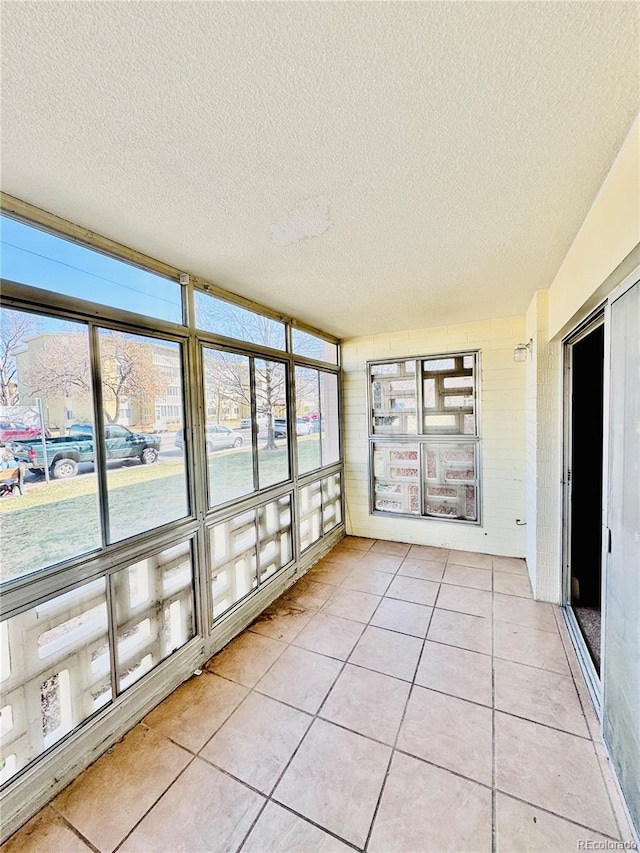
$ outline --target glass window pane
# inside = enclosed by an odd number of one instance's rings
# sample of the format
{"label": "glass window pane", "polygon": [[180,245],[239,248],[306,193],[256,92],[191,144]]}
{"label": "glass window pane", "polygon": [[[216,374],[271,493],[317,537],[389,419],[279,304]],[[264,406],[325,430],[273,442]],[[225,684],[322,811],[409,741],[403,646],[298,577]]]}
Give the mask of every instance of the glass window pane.
{"label": "glass window pane", "polygon": [[[0,312],[0,328],[3,368],[0,374],[0,454],[0,464],[7,491],[18,484],[16,466],[25,466],[23,495],[0,500],[0,531],[2,542],[2,580],[20,576],[98,548],[101,544],[97,483],[94,463],[93,418],[88,330],[85,325],[2,308]],[[74,426],[78,421],[87,424],[87,434],[77,434]],[[37,398],[41,399],[44,424],[40,424]],[[48,469],[52,482],[46,483],[44,475]]]}
{"label": "glass window pane", "polygon": [[449,377],[451,376],[443,378],[443,385],[445,389],[469,388],[473,388],[474,383],[473,376]]}
{"label": "glass window pane", "polygon": [[322,485],[320,480],[299,489],[299,534],[301,551],[305,550],[322,537],[323,533],[322,506]]}
{"label": "glass window pane", "polygon": [[475,521],[478,517],[477,498],[477,475],[476,452],[477,445],[473,443],[441,443],[431,442],[423,447],[425,457],[424,466],[425,475],[424,494],[425,505],[424,510],[426,515],[443,518],[455,518]]}
{"label": "glass window pane", "polygon": [[111,674],[108,647],[105,581],[101,578],[43,603],[5,621],[0,624],[0,645],[2,649],[2,720],[3,724],[2,743],[3,764],[2,783],[23,768],[111,700]]}
{"label": "glass window pane", "polygon": [[219,335],[237,340],[261,345],[280,350],[285,350],[285,325],[281,322],[201,291],[195,290],[195,319],[197,328]]}
{"label": "glass window pane", "polygon": [[320,428],[322,451],[322,465],[324,466],[340,461],[339,425],[338,390],[338,375],[329,373],[320,372],[320,419],[311,419],[311,424],[314,429]]}
{"label": "glass window pane", "polygon": [[238,355],[204,347],[203,354],[206,413],[206,447],[209,477],[209,506],[216,506],[254,491],[250,378],[250,359],[246,356]]}
{"label": "glass window pane", "polygon": [[425,434],[457,434],[476,435],[475,377],[475,355],[470,355],[424,361],[423,366],[424,377],[423,396],[425,410],[423,427]]}
{"label": "glass window pane", "polygon": [[182,287],[176,282],[29,225],[2,215],[2,257],[1,270],[3,278],[34,287],[159,319],[182,324]]}
{"label": "glass window pane", "polygon": [[194,636],[193,575],[190,542],[184,542],[143,560],[120,571],[111,576],[113,598],[115,605],[117,638],[116,650],[118,689],[122,691],[138,680],[147,672]]}
{"label": "glass window pane", "polygon": [[287,397],[286,366],[280,362],[255,359],[256,414],[258,427],[258,460],[259,488],[261,489],[289,479],[289,465],[287,415]]}
{"label": "glass window pane", "polygon": [[216,525],[209,531],[209,545],[212,570],[211,585],[213,608],[213,618],[217,619],[258,585],[257,573],[256,510],[249,510],[229,520]]}
{"label": "glass window pane", "polygon": [[322,480],[323,516],[323,530],[324,535],[337,526],[342,520],[341,481],[341,477],[340,473],[335,473]]}
{"label": "glass window pane", "polygon": [[296,423],[298,473],[303,474],[321,466],[321,443],[318,428],[320,413],[319,371],[313,369],[296,366],[295,371]]}
{"label": "glass window pane", "polygon": [[374,497],[374,509],[389,512],[420,515],[420,469],[418,445],[391,445],[378,443],[373,445]]}
{"label": "glass window pane", "polygon": [[259,553],[260,583],[264,581],[286,565],[292,560],[291,500],[289,494],[258,509]]}
{"label": "glass window pane", "polygon": [[383,365],[372,365],[371,370],[372,384],[373,434],[416,434],[417,428],[415,365],[415,361],[406,361]]}
{"label": "glass window pane", "polygon": [[338,349],[336,344],[328,341],[320,337],[293,327],[292,334],[293,352],[300,355],[334,364],[337,364]]}
{"label": "glass window pane", "polygon": [[[183,453],[182,361],[180,345],[176,342],[100,329],[99,342],[105,422],[104,446],[106,455],[110,529],[110,541],[115,542],[186,516],[189,512],[185,461]],[[179,390],[178,396],[169,393],[169,388]],[[76,425],[79,430],[86,425]]]}
{"label": "glass window pane", "polygon": [[456,360],[453,358],[441,358],[439,359],[427,360],[423,362],[423,368],[424,372],[441,372],[454,370],[456,366]]}

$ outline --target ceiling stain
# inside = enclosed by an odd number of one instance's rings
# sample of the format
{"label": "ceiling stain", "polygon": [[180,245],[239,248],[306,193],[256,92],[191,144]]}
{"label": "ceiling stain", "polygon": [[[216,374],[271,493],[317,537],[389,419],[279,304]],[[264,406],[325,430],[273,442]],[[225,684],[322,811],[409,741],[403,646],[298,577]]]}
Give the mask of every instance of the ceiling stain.
{"label": "ceiling stain", "polygon": [[326,198],[320,196],[311,198],[302,201],[278,221],[270,226],[272,244],[279,246],[287,246],[314,237],[319,237],[328,230],[331,224],[330,211],[330,203]]}

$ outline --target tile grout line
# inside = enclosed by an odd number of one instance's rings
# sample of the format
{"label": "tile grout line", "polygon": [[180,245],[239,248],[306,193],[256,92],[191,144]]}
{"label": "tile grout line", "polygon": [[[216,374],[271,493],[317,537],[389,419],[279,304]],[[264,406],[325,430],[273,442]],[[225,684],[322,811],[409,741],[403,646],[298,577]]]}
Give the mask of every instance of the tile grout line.
{"label": "tile grout line", "polygon": [[182,769],[170,783],[153,802],[149,808],[144,813],[135,823],[133,827],[129,830],[117,845],[113,849],[111,853],[116,853],[122,846],[126,842],[163,797],[194,762],[198,756],[192,753],[192,757]]}
{"label": "tile grout line", "polygon": [[[610,838],[614,838],[600,829],[582,824],[565,815],[525,799],[507,790],[496,787],[496,794],[500,794],[509,798],[579,827],[583,829]],[[446,772],[458,778],[483,788],[490,792],[492,791],[492,786],[486,783],[470,777],[435,762],[416,755],[400,748],[396,748],[395,752],[410,758],[414,759],[419,762]]]}
{"label": "tile grout line", "polygon": [[[95,853],[101,853],[100,849],[91,842],[78,828],[74,826],[72,822],[56,808],[53,807],[52,803],[49,803],[57,816],[60,817],[63,822],[73,833],[75,835]],[[46,808],[46,805],[41,811],[36,814],[40,815]]]}
{"label": "tile grout line", "polygon": [[[367,627],[375,627],[385,631],[398,634],[415,639],[427,640],[438,645],[442,645],[448,648],[458,648],[463,651],[467,651],[473,654],[480,654],[486,657],[492,657],[492,679],[493,677],[493,661],[494,655],[485,653],[459,646],[453,646],[444,642],[430,639],[427,637],[421,637],[414,634],[408,634],[394,629],[376,625],[372,625],[370,621],[367,623],[360,622],[343,617],[333,616],[331,618],[340,619],[355,624],[363,626],[360,636],[356,642],[356,646],[362,636],[362,634]],[[584,735],[574,731],[547,723],[536,719],[518,714],[500,708],[500,713],[518,719],[530,722],[561,733],[569,734],[582,739],[591,740],[590,734]],[[309,623],[303,626],[288,644],[295,648],[317,654],[330,660],[334,660],[338,662],[344,663],[346,659],[331,655],[321,651],[303,646],[296,645],[295,641],[300,635],[307,628]],[[542,667],[519,661],[514,661],[510,659],[497,657],[498,660],[503,660],[508,663],[514,663],[516,665],[557,676],[560,678],[572,678],[572,676],[561,673]],[[444,695],[450,696],[480,707],[491,707],[482,703],[466,697],[455,694],[426,685],[417,685],[429,690]],[[382,673],[378,670],[373,669],[365,665],[349,660],[350,665],[360,669],[385,675],[406,683],[411,683],[409,680],[396,675],[391,676],[387,673]],[[296,710],[302,710],[293,705],[281,699],[277,699],[281,703]],[[415,602],[404,602],[413,604],[433,610],[437,608],[434,606],[419,604]],[[274,699],[268,694],[262,693],[256,684],[253,689],[261,695]],[[224,678],[232,683],[236,684],[239,682],[233,682],[232,679],[228,679],[224,676],[217,676]],[[382,602],[381,601],[376,610],[371,618],[374,618],[378,608]],[[315,611],[314,616],[322,613],[322,611]],[[478,618],[489,619],[490,617],[483,617],[475,617]],[[348,731],[354,731],[345,726]],[[465,614],[461,614],[474,616],[474,614]],[[430,623],[433,613],[428,621]],[[449,612],[460,612],[458,611],[446,611]],[[521,627],[531,627],[529,626],[518,626]],[[551,633],[549,630],[544,633]],[[374,737],[370,739],[376,740]],[[515,623],[507,623],[510,624],[517,624]]]}
{"label": "tile grout line", "polygon": [[[161,792],[158,796],[139,818],[131,828],[114,847],[112,853],[116,853],[158,803],[199,756],[199,751],[195,752],[154,727],[144,723],[144,718],[135,726],[142,726],[148,730],[152,731],[164,739],[172,743],[191,756],[190,760],[186,764]],[[203,749],[228,720],[237,709],[247,698],[250,693],[250,690],[236,707],[228,714],[201,748]],[[74,830],[84,840],[82,833],[54,806],[52,801],[51,806]],[[88,843],[94,851],[99,849],[86,839]],[[214,674],[204,670],[202,674]],[[238,682],[229,682],[236,684]]]}
{"label": "tile grout line", "polygon": [[[592,735],[586,717],[585,706],[576,679],[567,648],[566,642],[560,627],[559,620],[564,618],[562,613],[556,613],[556,625],[571,677],[577,694],[581,709],[593,748],[594,753],[600,775],[607,797],[620,840],[624,842],[624,838],[617,811],[614,805],[611,793],[605,777],[597,745]],[[598,724],[598,736],[606,750],[606,746],[602,734],[602,723],[593,708]],[[582,678],[582,673],[572,641],[569,636],[569,641],[572,655],[575,656],[575,662]],[[587,690],[588,701],[591,701],[590,697]],[[623,810],[624,812],[624,803],[621,803]]]}
{"label": "tile grout line", "polygon": [[[370,839],[370,835],[371,835],[377,814],[379,806],[382,796],[388,775],[393,755],[396,751],[402,754],[408,755],[408,756],[430,765],[437,767],[440,767],[440,765],[435,764],[424,759],[422,759],[418,756],[414,756],[410,753],[407,753],[402,750],[398,750],[395,746],[392,749],[392,753],[383,784],[379,797],[377,805],[372,820],[368,838],[366,843],[368,844]],[[590,831],[596,832],[599,834],[606,835],[606,833],[602,833],[602,830],[591,829],[588,827],[583,827],[583,826],[561,814],[557,814],[552,811],[541,807],[537,805],[521,799],[508,792],[504,792],[500,791],[511,798],[524,803],[533,807],[541,809],[541,810],[550,814],[558,818],[569,822],[576,826],[581,826],[581,828],[586,829]],[[331,689],[327,695],[316,715],[317,716],[320,714],[322,706],[327,699],[329,695],[335,686],[335,684],[343,671],[345,667],[348,660],[344,662],[344,664],[341,670],[333,684]],[[406,705],[405,703],[405,708],[400,725],[399,724],[398,730],[395,741],[397,742],[402,724],[404,722],[404,718],[406,714],[406,711],[411,694],[410,692]],[[464,779],[468,779],[470,778],[451,770],[450,768],[442,767],[442,769],[453,774],[454,775]],[[495,688],[494,682],[493,661],[494,656],[493,651],[493,644],[492,646],[492,655],[491,653],[492,661],[492,692],[494,692]],[[434,601],[434,605],[432,606],[432,610],[429,621],[429,628],[430,626],[431,620],[433,617],[433,613],[436,608],[437,596],[436,597],[436,601]],[[495,792],[498,790],[495,787],[495,781],[491,788],[493,795],[495,801]],[[353,731],[347,728],[336,723],[332,723],[332,724],[345,729],[348,731]],[[553,672],[553,671],[545,669],[541,667],[530,667],[535,669],[539,669],[543,671],[548,671]],[[507,712],[503,712],[508,715],[516,717],[520,719],[528,720],[528,718],[521,718],[516,715],[512,715]],[[364,624],[365,628],[370,626],[371,619],[366,623],[359,623]],[[427,639],[426,634],[423,640],[423,652]],[[416,674],[422,656],[422,652],[421,653],[416,669]],[[411,686],[411,693],[415,685],[415,674],[414,679]],[[387,597],[386,595],[381,596],[381,602],[377,605],[379,607],[383,599]],[[570,732],[566,732],[561,729],[556,730],[568,734],[574,734]],[[552,728],[554,727],[547,726],[543,723],[537,723],[540,725],[544,726],[548,728]],[[469,779],[476,784],[481,784],[477,780]],[[300,816],[309,822],[313,822],[307,818],[303,815]],[[493,715],[495,718],[495,706],[493,709]],[[376,741],[372,738],[368,738],[376,742],[381,743],[380,741]],[[493,635],[493,619],[492,621],[492,637]],[[494,756],[495,754],[495,738],[494,740]],[[511,596],[514,598],[521,598],[518,596]],[[399,572],[399,568],[396,572],[396,576]],[[374,612],[374,616],[377,610],[377,606]],[[354,664],[350,664],[354,666],[358,666],[360,665]],[[319,827],[326,831],[328,831],[323,827]],[[362,734],[357,732],[353,732],[356,734]],[[495,762],[494,764],[494,774],[495,772]],[[297,814],[294,809],[290,811],[292,811]],[[526,664],[522,664],[526,666],[531,666]],[[427,635],[429,629],[427,627]],[[572,675],[571,668],[570,669],[571,676]],[[319,717],[321,720],[325,718]],[[339,838],[339,835],[334,837]],[[343,617],[336,617],[339,618],[345,618]],[[529,721],[532,722],[538,722],[536,721]],[[526,625],[521,627],[527,627]],[[395,633],[401,633],[400,631]],[[320,654],[322,653],[316,652],[314,652]],[[370,670],[376,672],[376,670]],[[471,701],[470,699],[465,701]],[[480,707],[486,707],[485,705]],[[393,630],[391,629],[385,629],[388,630]],[[441,644],[444,645],[449,645],[447,644]],[[471,651],[476,651],[474,650],[468,650]],[[408,554],[406,558],[404,559],[408,558]],[[411,636],[410,634],[406,636]],[[432,642],[437,642],[436,640]],[[478,651],[474,653],[479,653]],[[456,698],[461,698],[460,696]],[[579,735],[574,735],[579,737]],[[617,826],[617,820],[616,823]],[[493,578],[492,581],[493,583]],[[421,605],[424,606],[426,605]],[[471,614],[466,614],[469,615]],[[365,668],[367,667],[362,667]],[[555,673],[558,674],[560,673]],[[403,679],[398,679],[401,680]],[[445,694],[448,695],[450,694]],[[472,703],[475,704],[477,703]],[[495,727],[495,722],[494,725]],[[363,736],[365,735],[360,735]],[[489,786],[484,786],[487,787]],[[344,839],[339,839],[342,840]],[[352,846],[354,845],[349,845]]]}
{"label": "tile grout line", "polygon": [[390,772],[394,757],[398,751],[397,746],[400,735],[406,716],[407,711],[413,692],[415,685],[415,681],[421,662],[427,640],[428,634],[436,607],[437,600],[440,590],[440,585],[439,583],[437,589],[424,637],[422,641],[422,646],[414,670],[414,674],[394,740],[380,791],[376,803],[363,849],[366,851],[370,842]]}
{"label": "tile grout line", "polygon": [[[362,630],[351,651],[345,660],[341,661],[342,665],[326,695],[317,711],[313,715],[287,703],[273,697],[268,697],[271,699],[296,710],[301,713],[307,714],[310,718],[309,724],[300,742],[294,751],[286,765],[271,789],[269,794],[265,796],[265,794],[237,777],[222,768],[220,768],[212,762],[200,755],[210,741],[228,721],[233,714],[239,709],[253,692],[259,695],[266,695],[260,693],[257,687],[258,682],[265,676],[278,661],[286,651],[286,649],[273,661],[252,687],[247,688],[247,693],[233,710],[224,719],[203,745],[197,753],[194,753],[179,744],[178,745],[187,752],[191,752],[193,757],[155,801],[122,840],[118,844],[114,851],[119,849],[125,841],[130,836],[158,802],[177,781],[193,762],[196,758],[200,758],[212,767],[214,767],[227,776],[237,781],[245,787],[265,798],[265,801],[237,850],[240,851],[250,835],[269,802],[277,803],[278,806],[298,816],[306,822],[314,826],[353,849],[360,849],[356,845],[337,835],[332,831],[302,814],[300,814],[290,807],[272,798],[275,791],[298,751],[301,747],[313,725],[315,720],[319,719],[360,736],[389,747],[389,745],[361,733],[352,730],[345,726],[328,720],[320,716],[322,710],[348,663],[353,666],[390,677],[397,678],[397,676],[391,676],[387,673],[380,673],[376,670],[370,670],[366,667],[354,663],[350,663],[349,659],[351,655],[360,641],[364,632],[368,627],[372,627],[371,622],[381,604],[387,596],[385,592],[382,596],[378,596],[380,599],[372,615],[366,623],[357,622],[362,626]],[[416,683],[416,678],[425,649],[429,631],[433,617],[441,587],[442,580],[438,582],[431,581],[429,582],[438,584],[438,588],[434,602],[431,606],[431,611],[425,635],[422,639],[422,646],[411,682],[407,682],[403,679],[397,679],[405,683],[410,683],[410,688],[405,705],[401,720],[399,724],[391,751],[389,762],[387,768],[374,812],[365,844],[365,848],[369,844],[371,836],[390,770],[393,757],[396,752],[406,755],[425,763],[437,767],[441,766],[425,760],[397,748],[397,744],[400,734],[401,728],[404,722],[409,702],[413,693]],[[495,836],[495,795],[497,790],[495,776],[496,769],[495,762],[495,694],[494,649],[493,638],[494,634],[493,617],[491,629],[492,633],[492,650],[491,654],[492,662],[492,708],[493,730],[493,760],[492,785],[491,785],[493,804],[492,835]],[[291,639],[286,641],[277,640],[287,647],[302,648],[294,645],[295,639],[306,629],[306,623]],[[322,612],[322,609],[333,596],[335,592],[318,608],[307,608],[303,606],[303,609],[313,610],[312,620],[315,615]],[[557,815],[553,812],[547,809],[542,808],[540,809],[563,820],[567,820],[577,826],[582,826],[562,815]],[[408,551],[393,575],[385,572],[393,578],[397,577],[401,567],[406,559],[415,559],[409,557]],[[448,768],[444,767],[442,769],[454,775],[464,779],[468,778]],[[232,683],[237,684],[239,683],[206,669],[206,673],[216,675]],[[507,792],[503,792],[508,796],[515,800],[532,805],[526,801],[512,795]],[[307,648],[306,650],[323,656],[329,659],[336,660],[330,656]],[[401,632],[386,628],[380,630],[385,630],[405,636],[415,637],[415,635],[406,635]],[[454,697],[477,705],[481,707],[487,707],[474,702],[471,700],[466,700],[462,697]],[[70,824],[71,828],[84,840],[84,837]],[[584,710],[579,692],[577,690],[582,710],[584,717]],[[575,686],[575,680],[570,665],[569,668],[571,676]],[[492,610],[495,600],[494,593],[492,589]],[[614,813],[616,824],[619,827],[615,810],[612,809]],[[370,548],[368,552],[357,552],[364,556],[370,552]],[[521,719],[528,720],[528,718],[521,718],[516,715],[508,715]],[[540,667],[531,667],[533,668],[553,672]],[[607,835],[598,830],[591,830],[600,834]],[[483,654],[474,650],[467,650],[477,654]],[[469,780],[477,784],[483,785],[476,780]],[[373,593],[367,593],[357,590],[353,591],[374,595]],[[92,849],[96,849],[88,841],[87,842]],[[167,735],[162,736],[173,742]],[[446,642],[440,645],[450,646]],[[335,590],[340,589],[340,586],[336,586]],[[417,580],[426,580],[423,578],[417,578]],[[544,722],[537,724],[545,726]],[[60,816],[68,823],[63,815]],[[608,793],[608,789],[605,782],[605,787]],[[331,584],[324,584],[328,586],[334,586]],[[521,598],[518,596],[511,596],[515,598]],[[163,734],[158,729],[158,734]],[[418,602],[406,602],[416,604]],[[547,728],[555,728],[548,725]],[[568,734],[574,734],[570,732],[564,732]],[[563,732],[566,730],[556,729]],[[444,691],[433,691],[439,693]],[[337,618],[347,618],[345,617],[334,617]],[[492,586],[493,584],[493,574],[492,576]],[[419,605],[423,607],[429,605]],[[347,620],[354,622],[357,620]],[[465,614],[469,616],[474,614]],[[275,639],[270,636],[269,639]],[[565,657],[567,653],[565,648]],[[447,696],[452,694],[443,694]],[[390,556],[398,556],[396,555],[387,555]],[[433,642],[438,643],[435,639]],[[240,686],[246,687],[245,684]],[[405,601],[403,598],[399,600]],[[246,630],[250,630],[249,626]],[[523,665],[529,666],[527,663]],[[540,808],[538,805],[534,807]],[[58,815],[60,813],[55,810]],[[586,829],[588,827],[581,827]]]}
{"label": "tile grout line", "polygon": [[[276,780],[274,784],[266,798],[265,802],[259,811],[245,836],[242,840],[235,853],[239,853],[242,849],[263,813],[269,802],[273,802],[281,806],[285,806],[273,797],[279,785],[292,763],[295,757],[305,741],[315,721],[319,719],[326,723],[327,721],[319,715],[327,700],[347,665],[348,659],[353,651],[353,648],[352,651],[342,663],[342,665],[320,705],[312,716],[311,722],[305,732],[303,736]],[[359,850],[357,846],[336,834],[331,831],[328,833],[338,840],[343,841],[354,849]],[[368,621],[364,626],[359,638],[354,645],[354,649],[368,626],[380,603],[379,602]],[[335,593],[333,593],[321,606],[316,612],[317,613],[321,612],[323,607],[329,602]],[[256,688],[258,683],[271,668],[269,667],[256,683],[252,689],[251,687],[251,693]],[[295,635],[294,639],[303,631],[305,626]],[[293,645],[293,639],[286,644],[290,647]],[[292,813],[297,814],[294,809],[288,808]],[[301,819],[308,820],[304,815],[300,815]],[[328,831],[326,827],[321,827],[324,832]],[[338,585],[335,590],[342,589]],[[309,820],[313,825],[320,826]],[[271,665],[271,666],[275,665],[276,661]],[[381,601],[384,596],[380,597]],[[300,648],[296,646],[293,646],[295,648]]]}
{"label": "tile grout line", "polygon": [[[345,844],[353,849],[359,849],[356,845],[342,838],[327,828],[315,822],[304,815],[300,814],[290,807],[272,798],[276,789],[308,734],[316,719],[320,719],[333,725],[351,732],[353,730],[332,721],[328,721],[324,718],[319,716],[325,704],[335,687],[337,682],[344,671],[348,663],[353,666],[377,673],[377,670],[371,670],[358,664],[350,663],[349,659],[359,642],[365,630],[371,626],[371,621],[374,617],[383,600],[388,597],[385,592],[381,596],[377,596],[380,600],[368,622],[359,624],[363,625],[361,633],[353,648],[347,657],[342,663],[342,666],[332,683],[327,694],[315,714],[311,714],[293,706],[288,706],[307,715],[311,718],[306,730],[300,742],[294,751],[291,757],[269,793],[266,797],[265,801],[247,833],[243,839],[238,850],[242,848],[269,802],[277,803],[279,807],[283,808],[293,814],[299,815],[301,819],[310,824],[317,827],[324,832]],[[158,729],[153,729],[160,735],[171,742],[176,744],[186,752],[191,754],[192,757],[176,776],[160,794],[129,831],[125,835],[113,850],[117,851],[125,842],[154,808],[157,804],[188,769],[198,757],[210,766],[214,767],[228,777],[238,781],[238,783],[262,797],[265,797],[263,793],[237,777],[205,758],[200,754],[213,738],[235,713],[248,699],[250,695],[254,692],[258,695],[265,695],[260,693],[256,688],[260,679],[266,675],[282,656],[286,651],[286,647],[281,653],[269,666],[252,687],[246,688],[246,685],[240,685],[247,689],[247,693],[233,709],[226,716],[211,735],[200,748],[196,753],[173,740]],[[441,589],[441,584],[446,582],[442,579],[436,582],[431,580],[429,582],[438,584],[438,588],[433,605],[431,605],[431,611],[425,635],[422,639],[422,646],[414,672],[413,678],[410,684],[410,688],[405,705],[401,720],[398,727],[394,741],[394,745],[391,748],[391,754],[374,813],[371,822],[365,846],[369,843],[386,783],[389,773],[394,754],[397,752],[411,757],[425,763],[437,767],[441,766],[406,752],[397,748],[397,744],[407,711],[408,705],[416,685],[416,679],[426,644],[429,630],[437,604],[437,600]],[[494,629],[492,617],[492,650],[491,654],[492,662],[492,708],[493,726],[494,730],[493,735],[493,751],[494,755],[493,770],[493,779],[491,788],[493,792],[493,798],[494,804],[493,808],[495,824],[495,793],[497,789],[495,782],[495,697],[494,649],[493,642]],[[87,839],[82,834],[56,807],[52,805],[52,809],[77,836],[93,850],[98,849]],[[306,624],[288,641],[277,640],[287,647],[302,648],[294,645],[294,641],[306,627]],[[401,560],[400,564],[394,573],[384,572],[394,578],[398,576],[403,563],[408,559],[418,559],[410,557],[410,549]],[[324,603],[317,608],[302,606],[302,609],[308,609],[313,611],[312,619],[317,614],[322,612],[322,609],[335,593],[335,590]],[[571,666],[569,664],[569,671],[573,681],[580,702],[583,715],[584,717],[584,706],[582,697],[577,689],[576,680]],[[582,826],[563,815],[558,815],[550,810],[535,806],[543,811],[569,822],[577,826]],[[215,675],[224,679],[234,684],[239,684],[231,679],[213,672],[210,670],[205,670],[206,675]],[[470,778],[448,768],[444,767],[442,769],[454,775],[464,779]],[[502,792],[507,796],[513,799],[533,806],[534,805],[507,792]],[[363,734],[359,732],[352,732],[388,747],[389,745]],[[363,557],[371,553],[371,548],[366,551],[352,549]],[[620,828],[616,811],[612,808],[615,822],[621,837]],[[611,797],[603,775],[603,782],[609,798],[610,805],[612,805]],[[390,629],[381,629],[407,636],[415,637],[415,635],[405,635],[401,632]],[[471,701],[463,699],[463,697],[454,697],[480,706],[481,707],[487,707]],[[600,759],[596,751],[596,756],[600,769],[602,775],[603,773]],[[558,617],[553,608],[556,620],[556,630],[561,634],[557,621]],[[565,647],[564,639],[561,637],[563,644],[563,648],[568,662],[567,651]],[[284,705],[289,705],[280,700],[268,697],[274,701],[280,702]],[[447,560],[443,565],[443,575],[448,564]],[[492,598],[493,596],[492,608],[495,601],[494,589],[492,589]],[[378,673],[390,677],[397,678],[397,676],[391,676],[387,673]],[[141,721],[139,724],[147,728],[151,728]],[[607,835],[599,830],[591,830],[600,834]],[[534,668],[552,672],[541,667],[532,667]],[[474,650],[467,650],[473,653],[483,654]],[[469,780],[477,784],[483,785],[476,780]],[[528,718],[521,718],[516,715],[509,715],[522,719],[528,720]],[[417,580],[430,580],[424,578],[414,578]],[[514,598],[525,598],[521,596],[510,596]],[[350,570],[354,570],[358,566],[352,566]],[[593,744],[595,749],[595,743],[590,735]],[[430,642],[438,643],[437,639]],[[494,577],[492,572],[492,587]],[[245,630],[250,631],[250,625]],[[441,645],[449,646],[449,644],[443,643]],[[464,588],[473,589],[473,587],[462,587]],[[305,577],[304,576],[296,582],[297,583]],[[331,584],[324,584],[327,586],[334,586]],[[335,589],[340,589],[340,586],[336,586]],[[317,654],[323,654],[320,652],[313,652]],[[389,556],[398,557],[395,554]],[[401,577],[413,577],[404,575]],[[452,583],[451,586],[459,586]],[[401,601],[407,601],[404,599],[398,599]],[[540,725],[546,725],[543,723],[537,723]],[[327,655],[323,656],[334,659]],[[386,589],[393,581],[392,579]],[[417,604],[417,602],[406,602]],[[404,682],[404,679],[397,679]],[[547,726],[550,729],[555,727]],[[419,606],[429,606],[420,604]],[[478,567],[468,567],[471,568],[480,568]],[[360,592],[358,589],[353,591]],[[337,618],[346,618],[344,617],[334,617]],[[562,732],[565,730],[557,729]],[[574,733],[567,732],[569,735]],[[275,639],[270,636],[269,639]],[[369,594],[375,595],[373,592]],[[529,666],[527,663],[523,665]],[[441,691],[433,691],[441,693]],[[589,732],[591,730],[587,727]],[[588,827],[581,827],[586,829]],[[493,833],[495,833],[494,827]]]}

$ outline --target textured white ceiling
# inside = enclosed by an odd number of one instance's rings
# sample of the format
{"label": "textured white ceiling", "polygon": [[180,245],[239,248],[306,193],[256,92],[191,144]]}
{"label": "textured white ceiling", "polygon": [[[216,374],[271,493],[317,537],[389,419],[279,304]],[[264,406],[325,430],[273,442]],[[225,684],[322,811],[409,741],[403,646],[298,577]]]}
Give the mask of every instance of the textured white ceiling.
{"label": "textured white ceiling", "polygon": [[25,2],[3,1],[2,182],[5,191],[146,253],[344,337],[524,313],[534,289],[549,286],[639,108],[638,4],[621,2],[423,2],[419,3]]}

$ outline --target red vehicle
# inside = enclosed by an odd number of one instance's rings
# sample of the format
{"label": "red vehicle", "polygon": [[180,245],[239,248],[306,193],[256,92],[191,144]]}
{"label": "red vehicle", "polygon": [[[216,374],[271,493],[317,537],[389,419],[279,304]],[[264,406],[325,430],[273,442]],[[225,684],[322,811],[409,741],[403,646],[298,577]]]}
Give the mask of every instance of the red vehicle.
{"label": "red vehicle", "polygon": [[[41,436],[41,430],[39,427],[29,426],[23,423],[5,421],[0,423],[0,444],[10,441],[15,440],[32,439]],[[50,437],[50,431],[45,428],[45,436]]]}

